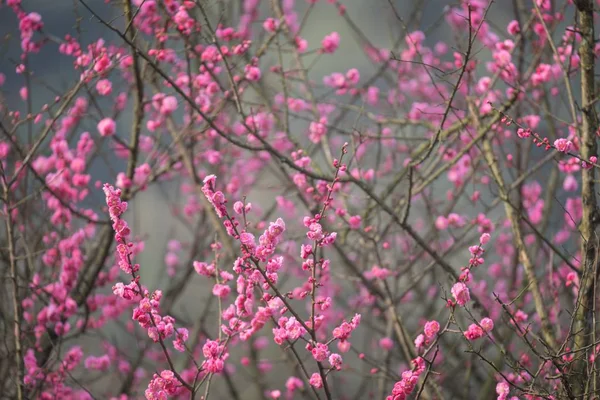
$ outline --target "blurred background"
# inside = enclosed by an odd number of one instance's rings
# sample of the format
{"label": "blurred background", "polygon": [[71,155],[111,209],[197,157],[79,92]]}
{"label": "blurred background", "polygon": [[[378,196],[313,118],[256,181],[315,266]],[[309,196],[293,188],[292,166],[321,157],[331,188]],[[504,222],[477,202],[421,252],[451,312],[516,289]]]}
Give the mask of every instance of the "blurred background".
{"label": "blurred background", "polygon": [[[189,232],[184,225],[173,216],[172,203],[179,201],[167,185],[155,186],[137,196],[131,205],[128,219],[135,232],[144,233],[145,249],[136,261],[142,265],[144,283],[151,289],[163,287],[169,282],[164,260],[169,241],[175,239],[185,244],[190,242]],[[310,48],[317,48],[324,36],[336,30],[341,36],[340,47],[335,56],[320,59],[310,70],[309,78],[322,83],[323,77],[334,72],[344,72],[353,67],[358,69],[362,76],[369,77],[376,73],[377,67],[366,56],[357,43],[355,32],[331,4],[322,0],[316,5],[302,32]],[[109,42],[117,38],[89,14],[77,0],[23,0],[24,9],[40,13],[44,23],[44,32],[58,39],[68,34],[78,37],[84,46],[102,37]],[[403,31],[388,0],[343,0],[347,14],[372,45],[378,48],[394,49]],[[38,109],[44,104],[53,101],[54,97],[72,87],[79,77],[73,73],[72,58],[57,55],[56,46],[45,46],[40,53],[29,57],[29,69],[34,72],[35,91],[30,94],[34,109]],[[438,41],[454,43],[454,33],[443,18],[448,7],[458,5],[457,1],[427,0],[393,0],[394,7],[411,31],[420,30],[426,33],[426,45],[433,48]],[[0,92],[9,105],[20,104],[19,90],[24,84],[24,76],[15,74],[16,65],[20,63],[20,47],[17,20],[11,10],[0,6],[0,70],[7,78]],[[207,301],[213,283],[194,277],[176,308],[178,315],[191,318]],[[488,22],[500,37],[506,36],[505,27],[513,17],[514,2],[509,0],[497,0],[489,11]],[[123,160],[112,160],[108,151],[107,157],[90,171],[94,180],[113,182],[116,174],[125,168]],[[88,5],[105,19],[120,27],[124,25],[120,2],[109,4],[102,0],[87,0]],[[134,347],[138,344],[134,337],[119,336],[124,327],[111,325],[104,334],[110,340]],[[273,191],[259,189],[247,194],[247,201],[259,205],[273,203]],[[127,132],[130,126],[131,113],[129,108],[119,117],[117,131]],[[103,194],[99,190],[90,196],[88,202],[101,205],[104,201]],[[304,0],[296,0],[297,13],[302,16],[308,5]],[[340,123],[350,130],[354,122],[352,114]],[[275,55],[269,55],[260,64],[271,65],[276,64]],[[279,350],[271,347],[265,354],[266,358],[279,354]],[[244,399],[261,398],[251,391],[242,395]],[[443,184],[435,187],[443,197],[447,188]],[[84,343],[93,354],[97,342]],[[292,129],[305,129],[305,124],[296,121]],[[484,63],[490,52],[484,52],[477,58]],[[93,124],[81,126],[82,131],[96,129]],[[335,382],[342,385],[358,386],[358,382]],[[99,380],[96,384],[99,389],[107,381]],[[410,310],[405,310],[407,318],[412,322]],[[263,1],[260,6],[269,7],[270,1]],[[272,374],[288,375],[275,369]],[[362,337],[357,340],[368,342],[370,338]],[[270,183],[265,181],[262,188],[268,188]],[[385,89],[383,80],[377,84]],[[213,331],[217,328],[210,325],[209,330]],[[306,64],[312,64],[309,56]]]}
{"label": "blurred background", "polygon": [[[357,44],[353,30],[339,15],[336,8],[324,0],[320,0],[301,33],[311,48],[319,45],[323,37],[334,31],[338,32],[341,37],[339,50],[334,57],[323,58],[311,67],[309,78],[320,83],[324,76],[336,72],[344,72],[353,67],[358,69],[365,78],[374,75],[377,69]],[[23,0],[24,9],[38,12],[43,18],[45,32],[59,38],[69,35],[82,38],[82,46],[103,37],[109,42],[117,37],[89,14],[77,0]],[[142,263],[160,275],[162,264],[148,261],[163,259],[166,241],[176,235],[177,225],[168,211],[165,194],[153,187],[135,199],[136,226],[140,231],[152,233],[146,238],[147,248],[141,257]],[[347,13],[374,47],[392,49],[403,31],[388,0],[343,0]],[[75,83],[78,77],[73,75],[72,58],[58,55],[55,46],[44,46],[39,54],[32,55],[29,60],[30,68],[34,73],[35,90],[31,97],[33,109],[38,109],[45,103],[52,102],[56,94],[63,93]],[[411,30],[420,30],[426,33],[426,46],[433,47],[439,40],[452,42],[454,34],[444,19],[444,13],[448,7],[458,5],[458,1],[434,0],[392,0],[397,11]],[[3,6],[0,10],[0,70],[7,78],[1,92],[9,104],[22,103],[18,91],[24,84],[24,76],[15,74],[15,69],[21,54],[17,20],[10,9]],[[500,35],[506,35],[505,28],[513,14],[513,2],[509,0],[499,0],[490,8],[488,22],[495,27]],[[120,2],[109,5],[103,0],[88,0],[87,4],[102,17],[118,26],[124,25]],[[124,162],[116,162],[123,168],[110,170],[104,163],[91,173],[94,178],[104,181],[111,179],[124,168]],[[131,115],[128,107],[117,122],[121,131],[129,128]],[[304,0],[295,0],[298,15],[303,15],[309,3]],[[260,193],[249,194],[248,200],[257,204],[261,203]],[[275,63],[275,55],[268,55],[263,64],[270,65]],[[350,128],[354,122],[351,114],[345,124]],[[104,201],[99,190],[94,197],[99,201]],[[95,127],[83,125],[80,129],[92,131]],[[486,62],[487,52],[478,56],[480,60]],[[261,0],[261,6],[269,7],[270,1]],[[140,218],[150,214],[153,218]],[[53,89],[46,88],[45,82]]]}

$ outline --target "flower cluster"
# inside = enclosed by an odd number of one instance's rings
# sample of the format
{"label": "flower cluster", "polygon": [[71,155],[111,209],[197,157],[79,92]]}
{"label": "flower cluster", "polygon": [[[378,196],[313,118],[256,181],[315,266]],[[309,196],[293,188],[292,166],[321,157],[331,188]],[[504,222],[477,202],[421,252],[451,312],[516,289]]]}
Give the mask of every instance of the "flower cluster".
{"label": "flower cluster", "polygon": [[425,324],[424,329],[424,334],[419,334],[415,340],[415,348],[419,349],[430,344],[434,339],[435,341],[436,336],[440,330],[440,323],[434,320],[433,321],[429,321]]}
{"label": "flower cluster", "polygon": [[402,379],[394,384],[391,396],[387,396],[385,400],[405,400],[412,393],[425,369],[425,359],[418,357],[412,361],[413,369],[402,372]]}
{"label": "flower cluster", "polygon": [[217,342],[219,341],[207,340],[202,349],[205,360],[203,364],[203,368],[210,373],[218,373],[222,372],[224,368],[225,362],[229,355],[225,350],[225,346]]}
{"label": "flower cluster", "polygon": [[222,192],[220,191],[215,192],[214,190],[216,179],[216,175],[208,175],[204,180],[204,184],[202,187],[202,191],[210,203],[214,208],[219,218],[223,217],[227,214],[226,205],[226,200]]}
{"label": "flower cluster", "polygon": [[151,379],[145,392],[146,399],[151,400],[163,400],[181,393],[182,385],[177,380],[173,372],[169,370],[164,370],[159,374],[154,374],[152,379]]}
{"label": "flower cluster", "polygon": [[469,325],[468,329],[464,332],[464,336],[471,341],[475,340],[483,336],[487,333],[491,332],[494,326],[493,321],[489,318],[484,318],[477,324],[473,324]]}

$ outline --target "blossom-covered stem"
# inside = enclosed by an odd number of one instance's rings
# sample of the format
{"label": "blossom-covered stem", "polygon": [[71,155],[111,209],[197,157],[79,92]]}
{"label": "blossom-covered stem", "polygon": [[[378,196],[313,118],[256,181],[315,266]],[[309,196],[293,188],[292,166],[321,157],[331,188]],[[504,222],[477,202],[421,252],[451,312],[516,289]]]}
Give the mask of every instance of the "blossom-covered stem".
{"label": "blossom-covered stem", "polygon": [[[571,144],[566,148],[561,150],[560,148],[556,146],[557,142],[556,140],[553,144],[549,142],[548,138],[541,137],[537,132],[534,132],[526,126],[511,118],[505,111],[499,110],[492,106],[492,108],[498,112],[503,118],[502,121],[507,123],[507,125],[514,125],[524,131],[527,131],[530,136],[534,138],[534,142],[539,146],[537,147],[545,146],[546,150],[553,149],[558,152],[560,152],[577,159],[585,166],[589,167],[600,168],[600,163],[598,163],[595,153],[590,153],[589,157],[584,157],[582,153],[580,154],[571,151]],[[564,139],[557,139],[569,143],[571,142]]]}
{"label": "blossom-covered stem", "polygon": [[299,367],[303,373],[303,376],[305,381],[311,389],[315,395],[318,400],[320,400],[321,396],[316,388],[308,383],[310,378],[310,376],[300,356],[294,346],[295,343],[290,341],[289,339],[285,339],[288,344],[288,347],[291,351],[294,356]]}
{"label": "blossom-covered stem", "polygon": [[[130,235],[131,231],[127,223],[121,216],[126,212],[128,204],[121,199],[122,191],[113,187],[106,183],[103,188],[106,198],[106,202],[111,220],[113,221],[114,238],[118,244],[117,253],[119,257],[119,267],[124,271],[131,275],[132,283],[137,289],[137,291],[129,285],[127,289],[132,291],[126,296],[131,300],[140,297],[142,302],[151,299],[150,295],[142,286],[140,282],[140,276],[135,272],[139,270],[139,265],[133,263],[131,257],[132,253],[127,238]],[[142,315],[146,314],[150,323],[156,331],[156,339],[159,343],[165,356],[174,377],[188,390],[193,393],[194,388],[184,380],[177,371],[162,338],[162,334],[159,329],[156,322],[152,310],[157,307],[148,302],[148,309],[138,308],[137,310],[142,311]],[[112,287],[116,295],[121,290],[121,296],[125,297],[125,290],[122,282],[119,286]],[[156,301],[160,300],[160,296]]]}
{"label": "blossom-covered stem", "polygon": [[[170,369],[173,373],[176,378],[186,389],[192,393],[196,390],[190,384],[185,381],[177,371],[168,351],[160,334],[158,334],[158,341],[164,354]],[[131,275],[133,280],[135,281],[139,291],[139,295],[142,296],[144,292],[141,286],[139,278],[136,274],[133,268],[133,264],[130,258],[130,255],[126,255],[131,269]],[[158,328],[151,312],[148,312],[147,314],[154,328]],[[124,238],[121,242],[126,246],[128,246]]]}
{"label": "blossom-covered stem", "polygon": [[[175,366],[171,358],[162,338],[159,337],[159,343],[162,349],[165,356],[170,369],[173,373],[177,380],[188,390],[194,394],[195,389],[190,384],[186,382],[176,370]],[[157,328],[156,324],[151,315],[150,316],[152,321],[155,328]]]}
{"label": "blossom-covered stem", "polygon": [[[311,272],[311,279],[312,283],[311,288],[311,329],[310,331],[314,341],[316,340],[315,323],[316,292],[317,286],[317,276],[316,271],[319,264],[317,257],[318,241],[315,240],[313,243],[313,266]],[[324,205],[320,213],[318,214],[319,216],[318,220],[321,220],[331,200],[331,195],[338,178],[339,170],[339,165],[336,170],[335,176],[329,189],[325,200]],[[340,158],[340,163],[341,163],[345,150],[344,148],[342,155]]]}
{"label": "blossom-covered stem", "polygon": [[[311,328],[310,333],[312,338],[315,343],[317,339],[316,336],[315,314],[316,302],[317,280],[317,269],[320,263],[317,259],[318,247],[318,242],[316,239],[313,244],[313,264],[311,272],[311,317]],[[334,161],[334,166],[336,170],[334,178],[328,189],[326,197],[321,211],[318,215],[319,222],[323,217],[327,208],[331,201],[334,188],[338,180],[339,173],[343,166],[342,162],[347,150],[347,143],[345,143],[342,148],[342,152],[339,161]],[[323,388],[325,392],[327,399],[332,399],[328,383],[326,377],[326,372],[322,362],[318,361],[317,363],[319,371],[323,384]]]}
{"label": "blossom-covered stem", "polygon": [[[313,341],[317,342],[317,335],[315,327],[315,307],[316,285],[316,276],[317,262],[315,258],[312,270],[312,278],[313,280],[311,292],[311,305],[312,309],[311,314],[311,330],[309,331],[312,337]],[[317,361],[317,366],[319,369],[319,375],[321,375],[321,379],[323,382],[323,389],[328,400],[332,400],[331,393],[327,379],[327,375],[324,367],[322,361]],[[314,253],[317,254],[317,248],[315,247]]]}
{"label": "blossom-covered stem", "polygon": [[[260,262],[255,256],[251,255],[250,254],[249,258],[260,273],[269,286],[274,292],[275,294],[283,303],[290,312],[297,320],[307,332],[311,332],[311,330],[300,316],[291,306],[284,295],[280,291],[267,275],[265,270],[261,267]],[[237,236],[240,236],[239,232],[236,227],[232,218],[227,214],[224,216],[232,223],[232,228]],[[241,245],[248,254],[252,253],[242,242]]]}
{"label": "blossom-covered stem", "polygon": [[[203,400],[208,400],[210,389],[211,383],[214,373],[211,372],[203,377],[203,378],[198,384],[194,386],[194,390],[192,391],[191,398],[193,400],[198,389],[202,386],[205,381],[207,382],[203,398]],[[231,338],[228,335],[223,344],[223,349],[219,356],[220,356],[224,353],[228,343]],[[221,335],[219,332],[219,337]]]}
{"label": "blossom-covered stem", "polygon": [[[440,329],[432,343],[426,348],[421,356],[426,362],[428,366],[426,374],[421,384],[417,397],[418,400],[423,392],[426,396],[428,394],[425,391],[426,385],[428,389],[433,390],[436,397],[439,398],[443,398],[439,385],[433,380],[427,380],[430,374],[435,360],[438,354],[440,345],[439,343],[442,336],[448,331],[452,321],[451,317],[447,319],[447,320],[443,328]],[[434,348],[435,350],[434,354],[431,360],[427,360],[426,356],[427,357]]]}
{"label": "blossom-covered stem", "polygon": [[286,298],[279,290],[270,280],[266,274],[265,270],[259,264],[258,260],[252,259],[254,264],[270,287],[275,293],[278,298],[282,300],[282,301],[286,307],[290,312],[298,321],[302,326],[305,329],[310,333],[310,329],[299,315],[290,305]]}
{"label": "blossom-covered stem", "polygon": [[[305,330],[310,334],[313,341],[316,342],[316,336],[314,312],[314,307],[316,303],[314,295],[312,297],[313,311],[311,317],[311,326],[310,328],[290,305],[274,283],[268,276],[266,272],[260,265],[260,259],[254,255],[249,247],[245,243],[240,240],[240,244],[245,253],[247,258],[251,261],[269,286],[275,293],[278,298],[283,302],[287,309],[296,319]],[[219,205],[219,213],[228,220],[233,234],[239,239],[241,236],[234,220],[227,211],[226,207]],[[327,399],[333,399],[326,378],[326,370],[321,362],[317,361],[318,366],[323,388],[325,392]],[[335,182],[337,182],[337,174],[342,167],[340,162],[335,165],[337,169],[336,174],[336,178],[329,189],[323,208],[317,219],[322,216],[331,200],[331,195]],[[213,183],[209,180],[205,180],[205,190],[214,191]],[[316,258],[315,263],[312,268],[313,283],[312,287],[314,293],[316,274],[315,276],[316,264]],[[342,156],[346,151],[347,144],[344,144]]]}

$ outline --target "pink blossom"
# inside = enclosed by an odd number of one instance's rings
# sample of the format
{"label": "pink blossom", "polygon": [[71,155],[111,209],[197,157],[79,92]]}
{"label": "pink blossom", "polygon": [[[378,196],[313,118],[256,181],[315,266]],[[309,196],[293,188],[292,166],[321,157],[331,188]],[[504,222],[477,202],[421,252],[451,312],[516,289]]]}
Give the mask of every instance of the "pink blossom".
{"label": "pink blossom", "polygon": [[225,350],[225,346],[221,345],[216,341],[211,340],[207,340],[202,349],[203,354],[205,358],[204,366],[208,372],[213,373],[219,373],[223,371],[225,365],[224,362],[227,358],[228,354]]}
{"label": "pink blossom", "polygon": [[236,201],[233,206],[234,212],[241,215],[242,214],[244,209],[244,204],[240,201]]}
{"label": "pink blossom", "polygon": [[327,345],[326,345],[322,343],[318,343],[312,348],[311,352],[313,356],[313,357],[316,361],[320,362],[324,361],[328,357],[330,353],[328,349]]}
{"label": "pink blossom", "polygon": [[309,381],[310,385],[318,389],[322,388],[323,386],[323,382],[320,374],[318,373],[313,373],[310,378]]}
{"label": "pink blossom", "polygon": [[517,136],[521,138],[528,138],[532,133],[530,129],[517,128]]}
{"label": "pink blossom", "polygon": [[394,343],[392,339],[388,337],[384,337],[379,340],[379,346],[383,349],[387,351],[390,351],[393,347]]}
{"label": "pink blossom", "polygon": [[298,389],[300,389],[304,387],[303,381],[300,379],[296,377],[292,376],[293,377],[288,378],[285,385],[286,389],[291,393],[292,393]]}
{"label": "pink blossom", "polygon": [[456,213],[449,213],[447,219],[448,225],[457,228],[463,227],[465,223],[465,221],[463,217]]}
{"label": "pink blossom", "polygon": [[463,283],[462,282],[458,282],[453,285],[451,292],[456,301],[459,305],[464,306],[469,300],[470,302],[470,295],[468,287]]}
{"label": "pink blossom", "polygon": [[176,334],[176,339],[173,341],[173,345],[175,349],[181,352],[185,352],[185,347],[184,343],[188,340],[189,334],[188,330],[185,328],[178,328]]}
{"label": "pink blossom", "polygon": [[176,110],[178,105],[177,103],[177,99],[173,96],[167,96],[162,99],[162,101],[160,107],[160,113],[165,115],[169,115]]}
{"label": "pink blossom", "polygon": [[145,392],[146,399],[165,399],[169,396],[172,396],[178,393],[181,386],[179,382],[172,371],[168,370],[163,370],[159,375],[154,373],[153,377],[148,384],[148,387]]}
{"label": "pink blossom", "polygon": [[568,174],[565,178],[563,182],[563,189],[568,192],[575,191],[578,189],[578,182],[576,178],[571,174]]}
{"label": "pink blossom", "polygon": [[443,216],[438,216],[435,222],[435,225],[438,230],[444,230],[448,228],[448,220]]}
{"label": "pink blossom", "polygon": [[91,356],[87,357],[84,363],[86,368],[88,369],[104,371],[107,370],[110,365],[110,359],[108,354],[98,357]]}
{"label": "pink blossom", "polygon": [[299,36],[297,36],[296,35],[295,40],[296,47],[299,53],[304,53],[306,50],[308,46],[308,44],[307,40]]}
{"label": "pink blossom", "polygon": [[484,318],[480,321],[480,325],[484,330],[485,332],[489,332],[493,329],[494,325],[492,319],[488,318]]}
{"label": "pink blossom", "polygon": [[504,382],[499,382],[496,386],[496,392],[498,395],[497,400],[506,400],[508,396],[510,389],[508,383]]}
{"label": "pink blossom", "polygon": [[386,400],[406,400],[408,396],[412,393],[418,382],[421,374],[425,371],[425,362],[423,358],[419,357],[411,361],[414,366],[413,370],[405,370],[402,374],[402,379],[394,384],[391,396],[386,397]]}
{"label": "pink blossom", "polygon": [[343,360],[342,359],[341,355],[340,355],[336,353],[332,353],[329,357],[328,362],[329,360],[330,365],[337,370],[341,370]]}
{"label": "pink blossom", "polygon": [[418,334],[414,341],[414,344],[417,349],[418,349],[422,348],[426,343],[427,341],[424,335],[422,334]]}
{"label": "pink blossom", "polygon": [[480,236],[480,241],[481,245],[484,245],[488,243],[491,237],[489,233],[485,233]]}
{"label": "pink blossom", "polygon": [[386,268],[382,268],[376,265],[367,273],[370,275],[374,278],[379,279],[386,279],[391,276],[392,276],[392,272],[388,269]]}
{"label": "pink blossom", "polygon": [[440,329],[440,325],[437,321],[433,320],[434,321],[428,321],[425,325],[424,330],[425,336],[429,339],[433,338],[438,333]]}
{"label": "pink blossom", "polygon": [[219,218],[223,217],[227,214],[227,210],[225,205],[226,201],[224,196],[221,191],[214,192],[214,188],[216,181],[216,175],[208,175],[204,180],[204,184],[202,190],[206,197],[213,206]]}
{"label": "pink blossom", "polygon": [[260,69],[256,66],[251,65],[247,65],[245,68],[245,76],[248,81],[258,81],[261,77],[261,73]]}
{"label": "pink blossom", "polygon": [[568,287],[574,285],[574,286],[578,286],[579,282],[579,278],[576,272],[569,272],[566,277],[566,279],[565,286]]}
{"label": "pink blossom", "polygon": [[325,124],[327,123],[327,119],[323,117],[317,122],[311,122],[309,126],[309,139],[314,143],[319,143],[322,137],[324,137],[327,133],[327,128]]}
{"label": "pink blossom", "polygon": [[339,45],[340,39],[340,35],[336,32],[332,32],[332,33],[326,36],[325,37],[322,41],[322,51],[325,53],[334,53],[337,49]]}
{"label": "pink blossom", "polygon": [[517,35],[519,32],[520,34],[520,27],[518,21],[514,20],[513,20],[508,24],[507,28],[507,32],[511,35]]}
{"label": "pink blossom", "polygon": [[478,339],[484,335],[484,331],[481,327],[476,324],[471,324],[468,328],[464,333],[464,335],[468,340],[472,341]]}
{"label": "pink blossom", "polygon": [[101,136],[105,137],[114,135],[116,130],[116,124],[114,120],[110,118],[104,118],[98,123],[97,128]]}
{"label": "pink blossom", "polygon": [[554,145],[557,151],[564,153],[568,153],[571,150],[572,146],[572,142],[566,139],[562,138],[555,140]]}
{"label": "pink blossom", "polygon": [[276,31],[278,27],[279,24],[278,21],[273,18],[267,18],[263,24],[263,28],[268,32],[272,33]]}
{"label": "pink blossom", "polygon": [[202,262],[194,261],[193,266],[196,272],[201,275],[207,276],[211,276],[214,274],[215,270],[214,265],[209,265],[206,263]]}
{"label": "pink blossom", "polygon": [[105,96],[110,95],[112,91],[112,83],[107,79],[100,79],[96,84],[96,89],[100,95]]}
{"label": "pink blossom", "polygon": [[216,296],[220,298],[226,298],[229,294],[231,292],[231,288],[229,286],[221,284],[215,284],[213,287],[212,293]]}
{"label": "pink blossom", "polygon": [[362,221],[362,219],[360,215],[353,215],[355,216],[351,216],[348,221],[349,224],[351,229],[359,229]]}

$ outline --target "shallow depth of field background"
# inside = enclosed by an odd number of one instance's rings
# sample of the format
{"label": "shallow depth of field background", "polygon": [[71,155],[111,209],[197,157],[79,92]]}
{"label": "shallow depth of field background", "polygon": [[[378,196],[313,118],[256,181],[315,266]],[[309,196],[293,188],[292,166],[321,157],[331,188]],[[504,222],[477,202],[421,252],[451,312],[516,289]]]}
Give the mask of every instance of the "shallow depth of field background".
{"label": "shallow depth of field background", "polygon": [[[355,41],[353,33],[333,6],[321,0],[312,13],[302,34],[312,48],[318,47],[323,37],[336,30],[341,36],[340,46],[335,56],[322,58],[311,70],[308,77],[321,83],[323,76],[355,67],[361,72],[361,78],[372,76],[377,68],[368,60]],[[161,262],[168,239],[177,237],[177,225],[170,214],[163,193],[154,186],[139,196],[131,208],[135,213],[135,227],[144,232],[152,232],[146,239],[146,249],[140,260],[145,269],[152,269],[158,276],[162,268]],[[61,38],[66,34],[77,35],[77,21],[79,15],[83,46],[102,36],[112,41],[116,37],[97,21],[75,0],[22,0],[26,8],[41,14],[44,22],[44,31]],[[391,48],[402,31],[392,11],[388,0],[344,0],[348,13],[373,45],[382,48]],[[423,30],[427,35],[426,44],[432,46],[440,40],[448,41],[454,35],[442,17],[445,8],[458,2],[447,0],[393,0],[394,5],[411,30]],[[0,8],[0,71],[9,76],[2,90],[9,103],[21,101],[17,92],[25,80],[22,76],[15,79],[14,69],[18,62],[20,51],[16,18],[8,8]],[[53,88],[66,90],[76,82],[77,77],[73,76],[72,59],[65,56],[58,56],[54,46],[47,46],[39,54],[31,56],[31,68],[35,73],[35,82],[48,82]],[[498,0],[490,9],[488,21],[505,35],[505,26],[512,18],[512,0]],[[112,6],[105,4],[104,0],[87,0],[88,4],[103,17],[122,27],[122,14],[119,2]],[[53,99],[55,95],[38,86],[32,96],[33,108],[37,108]],[[273,193],[248,193],[248,201],[257,204],[265,204],[262,208],[267,209],[273,200]],[[128,134],[130,110],[126,109],[118,121],[120,134]],[[105,171],[105,165],[91,173],[93,177],[115,177],[115,171]],[[296,5],[300,16],[307,5],[305,0],[297,0]],[[420,7],[418,22],[409,18],[416,6]],[[345,128],[351,129],[355,122],[352,114],[345,124]],[[261,65],[273,64],[274,55],[269,55]],[[92,131],[96,128],[89,124],[80,129]],[[103,194],[99,190],[95,197],[102,202]],[[270,1],[263,1],[267,7]],[[217,0],[209,0],[209,4]]]}
{"label": "shallow depth of field background", "polygon": [[[136,233],[145,233],[145,252],[136,259],[140,263],[144,283],[151,289],[167,286],[169,281],[164,264],[166,245],[170,239],[177,239],[185,243],[191,240],[188,231],[172,216],[169,203],[177,200],[167,184],[160,188],[156,185],[139,195],[131,205],[127,219]],[[378,69],[366,57],[357,44],[350,29],[331,4],[321,0],[302,33],[312,49],[318,47],[323,37],[333,31],[339,32],[341,39],[340,47],[334,57],[324,57],[311,69],[309,77],[320,83],[325,75],[355,67],[359,69],[362,77],[370,77]],[[116,38],[89,15],[76,0],[23,0],[26,9],[40,13],[43,19],[45,32],[61,37],[68,33],[76,36],[78,14],[83,46],[104,35],[109,41]],[[342,0],[349,15],[375,46],[390,48],[402,32],[387,0]],[[439,39],[454,44],[453,34],[443,18],[445,6],[456,5],[456,1],[436,0],[394,0],[395,7],[412,30],[421,30],[427,33],[426,44],[432,47]],[[18,91],[23,84],[22,77],[15,78],[14,70],[19,58],[19,39],[15,16],[5,7],[0,9],[0,71],[11,77],[4,85],[3,91],[8,103],[19,102]],[[35,73],[35,81],[50,83],[53,88],[66,90],[79,78],[73,75],[72,58],[57,55],[55,46],[49,46],[40,53],[31,57],[31,68]],[[186,317],[191,331],[194,316],[201,311],[212,286],[208,280],[194,276],[177,308],[178,316]],[[247,200],[266,211],[282,189],[277,182],[270,182],[266,173],[254,193],[247,193]],[[488,21],[499,35],[506,35],[505,27],[512,18],[512,0],[496,0],[488,15]],[[107,19],[123,27],[120,5],[109,6],[102,0],[89,0],[88,4]],[[121,335],[122,329],[112,326],[105,334],[112,340],[135,347],[136,339]],[[37,83],[37,91],[32,93],[34,109],[53,99],[55,95],[41,89]],[[117,172],[106,169],[106,164],[101,164],[92,173],[93,178],[105,181],[113,179]],[[129,110],[119,118],[119,131],[128,135],[131,114]],[[349,118],[341,123],[350,130],[355,123],[354,115],[350,114]],[[103,202],[103,194],[99,190],[89,198],[99,204]],[[418,14],[418,22],[408,18],[419,3],[421,10]],[[296,0],[299,16],[307,5],[304,0]],[[411,322],[420,310],[414,310],[414,315],[403,309],[404,316]],[[275,54],[271,54],[260,65],[273,64]],[[446,187],[438,183],[439,196],[445,196]],[[282,352],[271,346],[268,351],[276,357]],[[244,398],[253,399],[252,388],[249,393],[241,393]],[[477,58],[483,62],[488,53],[483,51]],[[90,124],[80,129],[92,131],[96,128]],[[334,379],[333,390],[343,382]],[[356,338],[357,343],[363,340],[369,342],[370,338]],[[186,253],[181,253],[182,263],[187,259]],[[383,81],[376,84],[384,91]],[[305,129],[305,124],[301,124],[295,129]],[[272,341],[266,327],[264,334]],[[117,164],[120,172],[125,165]],[[276,364],[272,374],[278,374]],[[264,6],[268,7],[270,1],[264,1]],[[353,385],[359,381],[342,383]],[[102,354],[100,348],[95,355]],[[217,321],[215,316],[210,323]]]}

